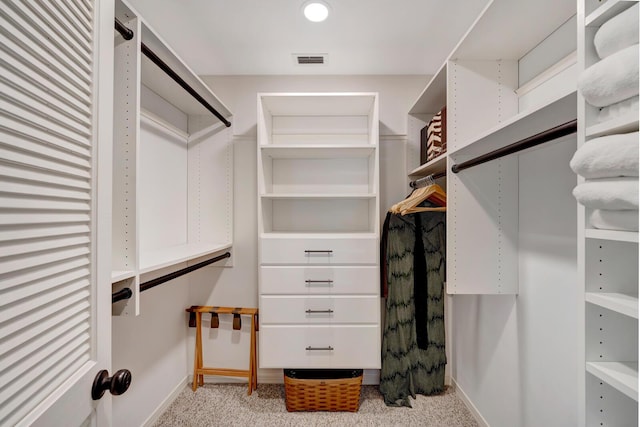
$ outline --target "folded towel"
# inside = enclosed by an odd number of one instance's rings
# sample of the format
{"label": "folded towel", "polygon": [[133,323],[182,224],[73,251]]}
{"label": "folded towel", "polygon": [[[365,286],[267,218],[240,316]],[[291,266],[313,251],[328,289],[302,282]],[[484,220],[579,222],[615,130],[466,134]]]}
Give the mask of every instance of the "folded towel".
{"label": "folded towel", "polygon": [[638,210],[638,193],[639,189],[637,177],[619,177],[617,178],[605,178],[589,180],[576,186],[573,190],[573,194],[579,203],[587,207],[597,209],[620,210]]}
{"label": "folded towel", "polygon": [[639,108],[639,95],[622,101],[600,109],[597,116],[597,122],[600,123],[628,114],[634,113],[638,116]]}
{"label": "folded towel", "polygon": [[638,44],[639,20],[639,5],[637,2],[635,5],[620,13],[603,24],[597,31],[594,37],[594,45],[597,53],[600,58],[604,58],[613,54],[618,51],[634,44]]}
{"label": "folded towel", "polygon": [[630,231],[638,231],[638,210],[611,210],[595,209],[590,216],[589,221],[592,227],[600,229]]}
{"label": "folded towel", "polygon": [[638,43],[619,51],[599,61],[582,72],[578,81],[578,88],[588,103],[597,107],[603,107],[608,106],[639,94],[638,80],[639,76],[639,58]]}
{"label": "folded towel", "polygon": [[583,144],[575,153],[570,162],[570,167],[575,173],[588,179],[614,177],[621,176],[639,176],[639,131],[634,133],[609,135],[592,139]]}

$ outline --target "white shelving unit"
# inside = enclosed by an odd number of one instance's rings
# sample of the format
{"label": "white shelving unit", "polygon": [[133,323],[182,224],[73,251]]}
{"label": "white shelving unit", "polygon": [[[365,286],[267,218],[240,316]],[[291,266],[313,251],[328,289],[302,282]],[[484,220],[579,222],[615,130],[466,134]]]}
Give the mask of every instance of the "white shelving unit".
{"label": "white shelving unit", "polygon": [[258,93],[258,212],[259,247],[260,368],[380,368],[379,243],[379,202],[378,95],[373,93]]}
{"label": "white shelving unit", "polygon": [[[452,166],[503,147],[551,128],[577,119],[576,102],[575,25],[571,20],[575,12],[575,3],[571,1],[516,2],[505,0],[492,0],[485,8],[427,85],[409,111],[409,144],[419,144],[419,131],[441,107],[447,106],[447,154],[418,167],[411,166],[409,174],[410,179],[447,171],[445,186],[448,194],[447,240],[447,292],[451,294],[518,294],[518,251],[519,179],[518,156],[514,155],[455,174],[450,171]],[[478,251],[475,243],[480,241],[487,250]],[[536,17],[540,17],[540,25],[529,25]]]}
{"label": "white shelving unit", "polygon": [[[150,50],[226,119],[231,119],[231,112],[185,63],[175,53],[135,10],[124,1],[116,1],[115,18],[133,32],[133,38],[127,41],[118,33],[115,38],[114,138],[112,287],[115,292],[127,287],[133,291],[133,297],[113,304],[113,315],[139,315],[139,285],[150,275],[154,276],[187,266],[189,262],[224,252],[232,246],[232,151],[230,130],[141,51],[142,45]],[[216,265],[231,265],[229,259]]]}
{"label": "white shelving unit", "polygon": [[[586,371],[581,378],[581,425],[592,426],[618,426],[637,425],[638,421],[638,232],[594,229],[587,221],[591,211],[578,203],[578,258],[580,281],[584,289],[581,300],[584,329],[582,336],[584,351],[579,361]],[[637,1],[611,0],[604,2],[593,0],[578,0],[578,66],[581,71],[599,61],[593,44],[594,36],[600,26],[616,15],[637,3]],[[601,123],[597,123],[597,108],[590,106],[578,93],[578,145],[580,146],[590,139],[606,135],[638,131],[638,113],[627,114]]]}

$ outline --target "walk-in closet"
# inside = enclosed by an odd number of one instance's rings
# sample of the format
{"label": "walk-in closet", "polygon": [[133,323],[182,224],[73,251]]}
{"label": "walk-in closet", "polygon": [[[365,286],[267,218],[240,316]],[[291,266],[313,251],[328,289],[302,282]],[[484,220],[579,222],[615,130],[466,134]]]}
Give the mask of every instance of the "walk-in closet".
{"label": "walk-in closet", "polygon": [[330,426],[629,427],[638,425],[639,1],[635,0],[408,0],[404,2],[315,0],[234,1],[102,0],[3,0],[0,11],[0,426]]}

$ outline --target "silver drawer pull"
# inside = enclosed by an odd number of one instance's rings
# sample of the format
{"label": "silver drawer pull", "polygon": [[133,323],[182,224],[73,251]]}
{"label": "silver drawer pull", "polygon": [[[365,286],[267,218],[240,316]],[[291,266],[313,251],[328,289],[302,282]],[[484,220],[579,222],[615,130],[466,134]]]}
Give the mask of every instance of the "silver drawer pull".
{"label": "silver drawer pull", "polygon": [[313,347],[310,346],[306,347],[307,352],[308,351],[331,351],[335,349],[331,346],[323,347]]}
{"label": "silver drawer pull", "polygon": [[332,309],[320,310],[315,310],[307,309],[306,312],[307,314],[318,313],[326,313],[330,314],[334,312]]}
{"label": "silver drawer pull", "polygon": [[305,280],[305,282],[307,285],[318,284],[324,284],[331,285],[333,284],[333,280]]}
{"label": "silver drawer pull", "polygon": [[316,253],[321,253],[332,254],[333,251],[331,250],[306,250],[303,252],[308,255]]}

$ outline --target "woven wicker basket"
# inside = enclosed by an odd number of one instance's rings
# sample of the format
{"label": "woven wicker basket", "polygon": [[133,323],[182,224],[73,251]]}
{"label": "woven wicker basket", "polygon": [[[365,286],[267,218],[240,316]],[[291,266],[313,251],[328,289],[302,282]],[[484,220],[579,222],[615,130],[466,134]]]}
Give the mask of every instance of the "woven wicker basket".
{"label": "woven wicker basket", "polygon": [[286,407],[289,412],[302,411],[342,411],[357,412],[359,408],[362,379],[362,375],[352,378],[326,379],[304,379],[292,378],[286,375],[284,377],[286,403]]}

